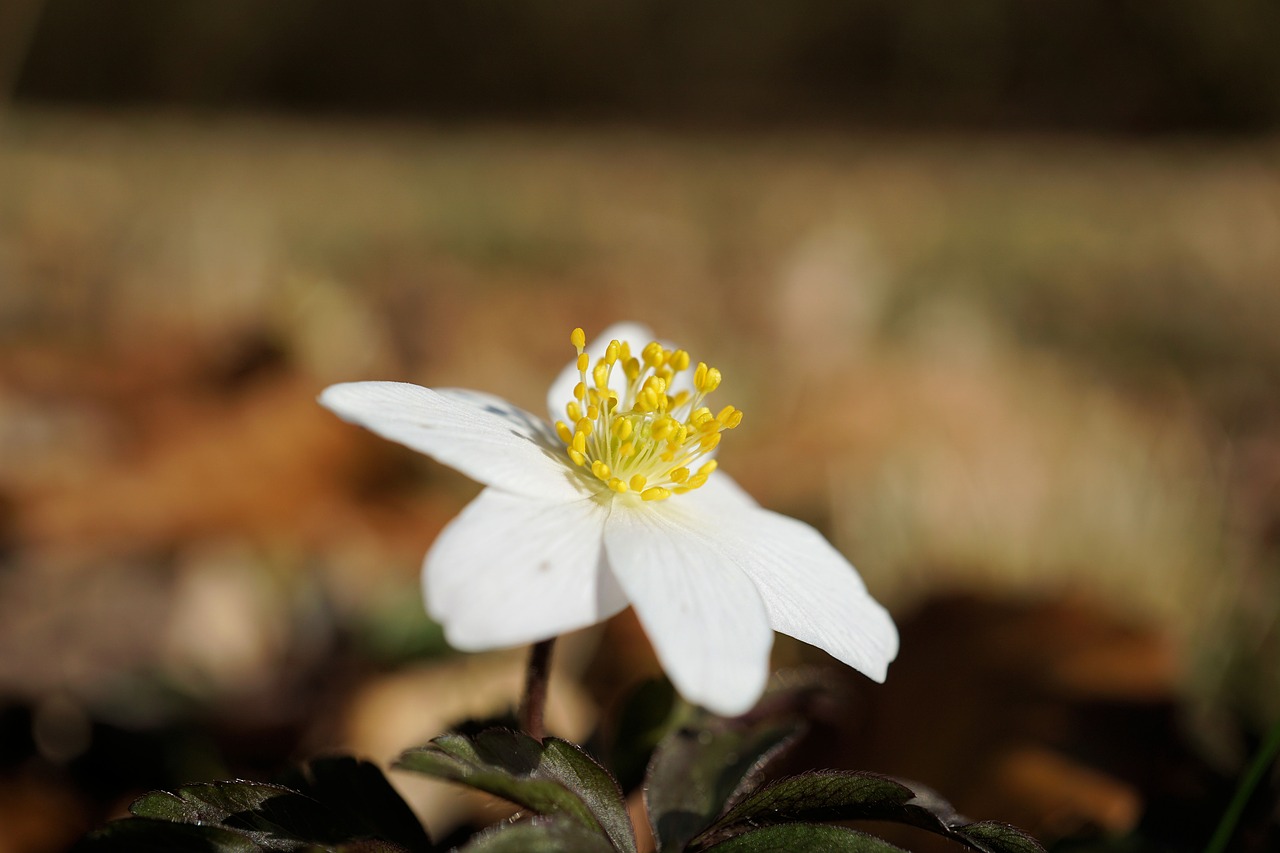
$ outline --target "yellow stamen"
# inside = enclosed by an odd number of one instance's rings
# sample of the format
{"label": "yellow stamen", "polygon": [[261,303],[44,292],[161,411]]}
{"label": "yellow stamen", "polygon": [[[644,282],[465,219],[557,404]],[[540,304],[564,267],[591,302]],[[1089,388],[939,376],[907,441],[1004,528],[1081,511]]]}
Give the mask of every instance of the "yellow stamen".
{"label": "yellow stamen", "polygon": [[[686,350],[666,348],[657,341],[641,342],[611,340],[596,362],[585,352],[586,338],[581,329],[575,329],[569,339],[579,353],[575,363],[581,375],[565,408],[566,418],[555,423],[555,432],[573,463],[591,470],[594,480],[618,495],[636,493],[645,501],[659,501],[700,488],[717,468],[717,462],[705,458],[718,447],[724,431],[737,427],[743,413],[730,404],[714,411],[703,401],[722,384],[721,372],[703,362],[693,362]],[[621,377],[613,374],[614,366],[620,367]]]}

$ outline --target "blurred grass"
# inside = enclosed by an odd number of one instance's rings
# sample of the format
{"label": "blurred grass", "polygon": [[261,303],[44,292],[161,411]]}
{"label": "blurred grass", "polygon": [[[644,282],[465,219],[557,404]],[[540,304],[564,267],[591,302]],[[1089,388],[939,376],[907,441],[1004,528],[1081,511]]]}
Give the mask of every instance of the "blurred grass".
{"label": "blurred grass", "polygon": [[[105,678],[131,665],[170,670],[172,682],[243,695],[281,690],[338,705],[311,736],[340,738],[341,688],[321,689],[335,646],[386,664],[440,648],[417,607],[416,566],[434,533],[475,490],[460,477],[332,421],[311,399],[328,382],[369,377],[484,388],[540,412],[547,380],[566,358],[568,329],[638,318],[725,370],[723,397],[748,413],[721,459],[764,504],[818,524],[857,562],[873,592],[904,614],[929,595],[952,589],[1097,599],[1133,621],[1156,625],[1179,648],[1186,690],[1208,708],[1229,708],[1262,726],[1280,707],[1275,661],[1280,644],[1280,150],[1275,141],[1129,140],[1029,136],[661,134],[619,127],[452,127],[22,111],[8,115],[0,130],[0,496],[9,609],[82,615],[83,631],[0,629],[0,656],[32,665],[0,667],[7,692],[40,694],[65,671]],[[113,624],[111,606],[76,606],[79,575],[95,576],[154,617]],[[111,630],[144,632],[95,659],[94,617]]]}

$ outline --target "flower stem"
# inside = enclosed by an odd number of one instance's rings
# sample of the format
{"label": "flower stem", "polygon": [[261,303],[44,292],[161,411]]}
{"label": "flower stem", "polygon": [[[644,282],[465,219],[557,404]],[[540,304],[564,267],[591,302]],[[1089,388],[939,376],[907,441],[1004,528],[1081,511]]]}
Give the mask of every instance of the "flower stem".
{"label": "flower stem", "polygon": [[555,642],[555,637],[537,643],[532,647],[526,674],[524,694],[519,713],[519,722],[522,729],[532,737],[541,741],[544,735],[543,717],[546,700],[552,650]]}

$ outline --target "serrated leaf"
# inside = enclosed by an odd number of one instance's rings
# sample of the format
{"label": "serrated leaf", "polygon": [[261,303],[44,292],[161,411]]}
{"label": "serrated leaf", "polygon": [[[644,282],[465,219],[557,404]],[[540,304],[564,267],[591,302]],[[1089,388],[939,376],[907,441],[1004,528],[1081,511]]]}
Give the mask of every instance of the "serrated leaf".
{"label": "serrated leaf", "polygon": [[258,853],[263,849],[243,834],[213,826],[197,826],[156,819],[127,818],[112,822],[82,839],[73,849],[73,853]]}
{"label": "serrated leaf", "polygon": [[803,822],[870,819],[909,824],[949,838],[981,853],[1043,853],[1043,847],[1028,835],[1010,826],[994,822],[972,822],[956,813],[951,805],[929,789],[872,773],[845,771],[821,771],[776,781],[744,797],[695,840],[692,849],[710,849],[725,838],[755,827]]}
{"label": "serrated leaf", "polygon": [[579,795],[602,827],[615,848],[622,853],[636,853],[636,842],[633,827],[618,783],[607,771],[583,750],[575,744],[555,738],[547,738],[544,742],[543,759],[536,772],[546,774]]}
{"label": "serrated leaf", "polygon": [[138,817],[169,821],[174,823],[219,826],[240,833],[264,848],[274,850],[296,850],[317,842],[337,843],[345,840],[332,824],[332,813],[318,802],[282,786],[238,781],[185,785],[176,792],[152,792],[137,799],[130,807],[131,813]]}
{"label": "serrated leaf", "polygon": [[848,820],[898,814],[915,796],[915,792],[888,777],[862,772],[819,771],[777,781],[745,796],[707,829],[700,840],[710,840],[736,827],[767,825],[792,822]]}
{"label": "serrated leaf", "polygon": [[1001,853],[1044,853],[1044,847],[1028,834],[1010,825],[995,821],[983,821],[970,824],[954,831],[967,839],[980,845],[982,849],[997,851]]}
{"label": "serrated leaf", "polygon": [[579,824],[561,819],[537,818],[510,824],[505,824],[478,834],[468,843],[459,849],[458,853],[610,853],[614,848],[600,834],[583,828]]}
{"label": "serrated leaf", "polygon": [[[102,838],[172,839],[157,843],[158,849],[174,849],[180,839],[193,851],[297,851],[319,849],[349,853],[426,853],[433,848],[424,830],[375,765],[349,758],[331,758],[311,763],[292,777],[307,793],[281,785],[236,781],[187,785],[174,792],[151,792],[135,800],[130,809],[134,816],[111,828],[113,834]],[[181,829],[161,829],[157,824]]]}
{"label": "serrated leaf", "polygon": [[789,720],[781,722],[771,719],[756,721],[709,718],[701,726],[682,729],[666,737],[653,754],[646,781],[645,799],[654,835],[663,851],[680,851],[711,822],[764,764],[795,738],[803,726],[797,721]]}
{"label": "serrated leaf", "polygon": [[708,849],[717,853],[903,853],[902,849],[882,839],[849,828],[811,824],[783,824],[739,834]]}
{"label": "serrated leaf", "polygon": [[423,748],[407,751],[396,764],[400,768],[463,784],[495,795],[546,816],[560,816],[607,839],[611,848],[628,853],[636,851],[633,832],[617,782],[597,763],[576,745],[551,737],[542,743],[522,733],[501,729],[490,729],[471,737],[455,734],[439,737]]}

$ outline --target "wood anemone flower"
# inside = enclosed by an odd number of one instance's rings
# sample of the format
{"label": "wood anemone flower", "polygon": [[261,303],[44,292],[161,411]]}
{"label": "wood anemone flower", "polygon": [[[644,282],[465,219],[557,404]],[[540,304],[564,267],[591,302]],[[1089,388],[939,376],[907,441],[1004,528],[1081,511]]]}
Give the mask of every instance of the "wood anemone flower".
{"label": "wood anemone flower", "polygon": [[643,326],[619,323],[589,346],[580,328],[570,338],[579,355],[554,381],[549,392],[550,423],[488,393],[388,382],[356,382],[330,386],[319,400],[339,416],[436,459],[487,486],[442,532],[426,556],[422,576],[427,609],[455,648],[476,651],[537,642],[599,622],[632,605],[672,683],[685,698],[723,716],[749,711],[765,689],[774,630],[807,641],[879,682],[897,653],[899,637],[891,617],[868,593],[854,567],[811,526],[762,508],[717,466],[714,455],[722,435],[739,425],[743,413],[729,405],[714,413],[704,401],[721,383],[721,372],[655,340]]}

